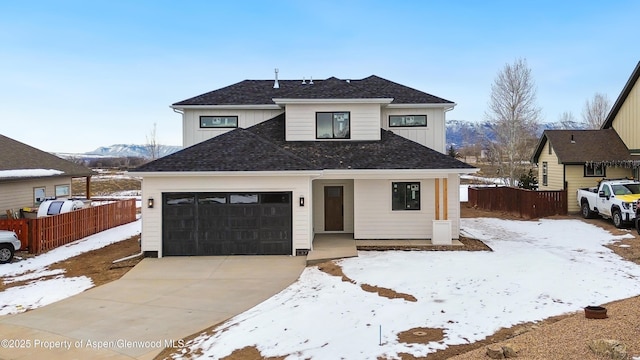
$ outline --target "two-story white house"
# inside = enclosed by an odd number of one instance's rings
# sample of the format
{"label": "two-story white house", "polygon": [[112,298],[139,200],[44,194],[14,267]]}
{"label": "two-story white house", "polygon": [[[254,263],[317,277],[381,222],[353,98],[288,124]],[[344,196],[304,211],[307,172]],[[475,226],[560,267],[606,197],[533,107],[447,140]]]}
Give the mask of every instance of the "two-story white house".
{"label": "two-story white house", "polygon": [[453,102],[374,76],[358,80],[346,80],[333,77],[323,80],[247,80],[173,104],[172,109],[182,113],[184,150],[143,165],[134,171],[143,178],[143,215],[142,249],[147,256],[252,254],[304,254],[313,247],[315,234],[332,233],[352,234],[354,239],[434,239],[443,244],[459,237],[459,175],[475,172],[475,168],[445,154],[445,114],[455,106]]}

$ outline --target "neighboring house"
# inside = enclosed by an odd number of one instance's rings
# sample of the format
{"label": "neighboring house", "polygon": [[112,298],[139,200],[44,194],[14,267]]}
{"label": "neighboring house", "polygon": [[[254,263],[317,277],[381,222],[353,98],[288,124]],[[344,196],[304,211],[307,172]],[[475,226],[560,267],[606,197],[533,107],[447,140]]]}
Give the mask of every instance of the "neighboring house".
{"label": "neighboring house", "polygon": [[71,178],[81,177],[85,178],[88,190],[92,170],[83,166],[76,164],[7,137],[0,134],[0,217],[6,217],[6,211],[10,210],[14,213],[22,208],[38,206],[45,198],[64,197],[71,197]]}
{"label": "neighboring house", "polygon": [[532,161],[538,165],[538,174],[539,190],[558,190],[567,189],[568,212],[579,211],[576,196],[577,188],[596,186],[599,180],[606,178],[617,178],[632,177],[639,179],[640,150],[640,90],[636,83],[640,77],[640,61],[636,66],[608,115],[600,130],[545,130],[535,150]]}
{"label": "neighboring house", "polygon": [[640,63],[639,61],[631,75],[613,106],[601,128],[604,129],[614,129],[630,151],[632,161],[626,165],[633,168],[633,177],[640,180],[640,86],[637,81],[640,77]]}
{"label": "neighboring house", "polygon": [[445,154],[445,113],[456,105],[452,102],[375,76],[359,80],[342,80],[332,77],[325,80],[247,80],[173,104],[174,110],[183,113],[183,137],[185,149],[141,166],[133,171],[143,178],[142,187],[143,199],[149,204],[143,207],[142,249],[147,256],[253,254],[304,254],[312,248],[315,234],[340,233],[351,234],[356,239],[431,239],[435,242],[448,242],[460,236],[459,175],[476,172],[475,168]]}
{"label": "neighboring house", "polygon": [[533,158],[533,162],[538,164],[538,190],[567,190],[568,211],[573,212],[581,210],[577,203],[576,193],[578,188],[596,186],[601,178],[619,178],[631,176],[631,169],[624,164],[630,159],[629,151],[617,133],[612,129],[605,130],[545,130],[536,148]]}

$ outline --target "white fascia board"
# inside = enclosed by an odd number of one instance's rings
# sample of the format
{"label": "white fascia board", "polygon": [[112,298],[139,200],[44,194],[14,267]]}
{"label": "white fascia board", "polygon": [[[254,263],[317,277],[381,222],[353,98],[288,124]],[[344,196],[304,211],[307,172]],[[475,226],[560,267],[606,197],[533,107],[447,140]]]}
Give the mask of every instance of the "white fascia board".
{"label": "white fascia board", "polygon": [[451,174],[470,174],[479,171],[478,167],[468,169],[431,169],[427,170],[402,169],[376,170],[356,170],[352,169],[328,170],[324,170],[322,177],[324,179],[395,179],[418,178],[440,178],[445,177]]}
{"label": "white fascia board", "polygon": [[300,176],[320,176],[323,172],[319,170],[315,171],[304,171],[299,171],[186,171],[164,172],[133,172],[129,175],[143,177],[218,177],[222,176],[229,177],[240,177],[244,176],[251,177],[265,177]]}
{"label": "white fascia board", "polygon": [[450,110],[454,108],[457,104],[455,103],[440,103],[436,104],[432,103],[426,104],[406,104],[402,103],[404,104],[391,104],[387,105],[387,108],[392,108],[390,109],[396,108],[400,109],[407,108],[443,108],[446,110]]}
{"label": "white fascia board", "polygon": [[173,109],[183,110],[190,109],[194,109],[203,110],[207,109],[234,110],[234,109],[241,110],[278,110],[283,108],[279,105],[273,104],[262,104],[260,105],[189,105],[169,106]]}
{"label": "white fascia board", "polygon": [[365,103],[384,104],[388,104],[392,102],[394,98],[368,98],[346,99],[306,99],[276,98],[271,99],[277,104],[283,104],[281,105],[290,104],[352,104],[356,103],[360,104]]}

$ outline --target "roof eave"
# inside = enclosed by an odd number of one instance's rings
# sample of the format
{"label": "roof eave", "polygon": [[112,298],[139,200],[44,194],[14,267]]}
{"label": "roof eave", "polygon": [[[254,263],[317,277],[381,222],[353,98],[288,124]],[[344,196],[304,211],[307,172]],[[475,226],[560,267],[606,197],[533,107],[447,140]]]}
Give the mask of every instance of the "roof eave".
{"label": "roof eave", "polygon": [[392,102],[394,98],[341,98],[321,99],[313,98],[309,99],[299,98],[273,98],[274,103],[283,105],[290,104],[336,104],[359,103],[388,104]]}
{"label": "roof eave", "polygon": [[232,109],[247,110],[278,110],[283,108],[276,104],[235,104],[213,105],[174,105],[176,104],[170,106],[170,108],[177,110],[197,109],[200,110],[208,109],[215,110],[228,110]]}
{"label": "roof eave", "polygon": [[451,110],[458,104],[454,103],[393,103],[386,106],[390,109],[396,108],[400,109],[407,108],[445,108],[445,110]]}
{"label": "roof eave", "polygon": [[146,177],[168,177],[191,176],[201,177],[204,176],[210,177],[211,176],[223,176],[227,177],[236,176],[261,177],[268,176],[317,176],[321,174],[321,170],[283,170],[281,171],[159,171],[155,172],[145,171],[131,171],[130,173],[135,174],[135,176]]}
{"label": "roof eave", "polygon": [[640,76],[640,61],[639,61],[625,85],[622,90],[616,101],[612,107],[607,117],[601,126],[601,129],[605,129],[611,127],[614,120],[629,94]]}
{"label": "roof eave", "polygon": [[425,178],[440,178],[445,177],[451,174],[469,174],[478,172],[481,169],[475,168],[450,168],[446,169],[328,169],[323,171],[322,178],[329,179],[345,178],[356,179],[360,178],[365,179],[402,179]]}

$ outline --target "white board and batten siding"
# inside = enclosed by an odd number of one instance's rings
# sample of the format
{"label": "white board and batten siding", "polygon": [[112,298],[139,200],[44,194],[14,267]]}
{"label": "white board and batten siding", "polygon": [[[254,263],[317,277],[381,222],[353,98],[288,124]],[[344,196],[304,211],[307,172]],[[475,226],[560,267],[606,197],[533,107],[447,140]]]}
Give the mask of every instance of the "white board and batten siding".
{"label": "white board and batten siding", "polygon": [[24,207],[30,207],[34,206],[34,188],[45,188],[45,197],[55,197],[55,186],[66,185],[71,188],[71,177],[46,177],[48,178],[30,179],[23,179],[5,182],[0,183],[0,214],[4,214],[5,211],[11,209],[17,210]]}
{"label": "white board and batten siding", "polygon": [[188,147],[214,137],[225,133],[235,128],[200,128],[200,116],[238,116],[238,127],[243,128],[247,128],[275,117],[285,111],[281,109],[191,109],[185,109],[183,116],[183,147]]}
{"label": "white board and batten siding", "polygon": [[[406,138],[442,153],[446,153],[445,126],[445,115],[444,108],[433,108],[418,107],[414,108],[382,108],[381,127],[386,130],[390,130],[396,134]],[[427,127],[389,127],[389,115],[427,115]]]}
{"label": "white board and batten siding", "polygon": [[[363,180],[355,179],[354,184],[354,239],[431,239],[433,234],[433,221],[436,217],[435,184],[435,179],[374,180]],[[392,183],[397,181],[420,181],[421,186],[420,191],[420,210],[410,210],[392,211]],[[451,230],[454,238],[458,239],[459,229],[459,182],[457,174],[451,174],[447,179],[447,196],[448,218],[452,224]],[[440,179],[440,220],[444,218],[443,203],[443,179]]]}
{"label": "white board and batten siding", "polygon": [[[311,179],[309,175],[292,176],[213,176],[191,175],[186,174],[181,176],[145,176],[142,196],[144,204],[149,197],[154,198],[156,205],[152,209],[142,206],[142,251],[157,251],[160,258],[162,254],[162,194],[173,192],[233,192],[237,191],[248,192],[292,192],[292,224],[293,256],[297,249],[310,249],[312,240],[311,217],[311,209],[313,205],[311,198]],[[299,199],[302,195],[305,199],[305,206],[299,206]]]}
{"label": "white board and batten siding", "polygon": [[[332,104],[286,104],[286,141],[346,141],[353,140],[357,141],[368,140],[380,140],[380,104],[375,103],[373,104],[366,103],[360,104],[353,103],[349,104],[338,103]],[[350,139],[316,139],[316,112],[350,112]]]}

